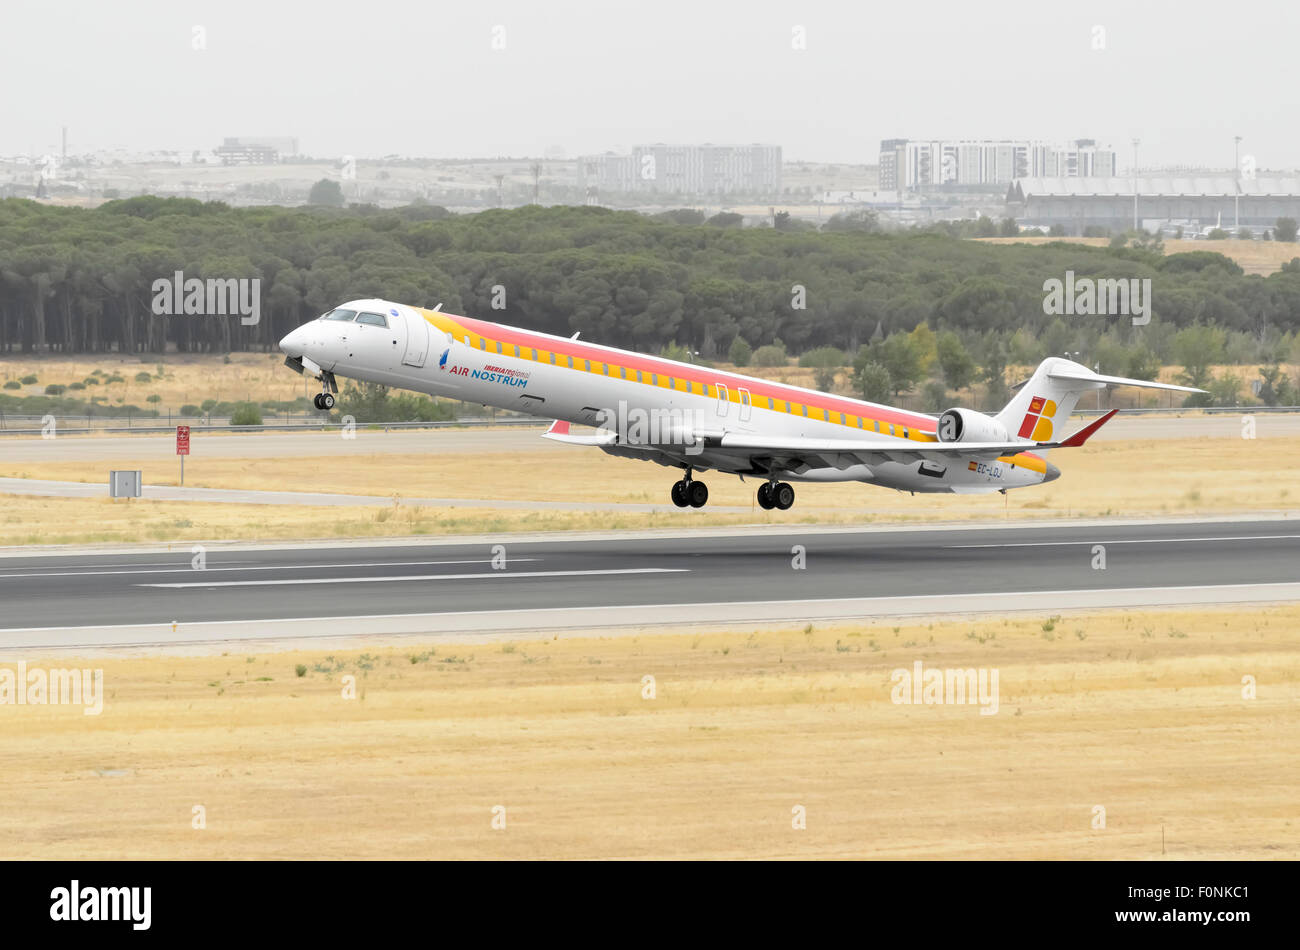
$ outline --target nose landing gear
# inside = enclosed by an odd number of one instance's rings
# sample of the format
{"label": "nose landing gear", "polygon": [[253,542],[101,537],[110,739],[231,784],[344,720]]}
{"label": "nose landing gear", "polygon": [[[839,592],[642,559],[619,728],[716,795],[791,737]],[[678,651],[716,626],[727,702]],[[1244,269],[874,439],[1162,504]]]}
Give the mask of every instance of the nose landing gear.
{"label": "nose landing gear", "polygon": [[338,392],[337,384],[333,372],[323,371],[320,376],[323,391],[314,397],[313,404],[317,410],[326,411],[331,410],[336,402],[334,394]]}

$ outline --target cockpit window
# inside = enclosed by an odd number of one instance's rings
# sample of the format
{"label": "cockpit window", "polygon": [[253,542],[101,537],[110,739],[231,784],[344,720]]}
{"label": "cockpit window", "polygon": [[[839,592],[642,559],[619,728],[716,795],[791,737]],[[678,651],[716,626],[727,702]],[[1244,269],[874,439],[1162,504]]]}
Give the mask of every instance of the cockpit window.
{"label": "cockpit window", "polygon": [[360,314],[357,318],[358,323],[384,327],[388,326],[386,318],[380,314],[366,312]]}
{"label": "cockpit window", "polygon": [[336,309],[325,315],[321,319],[339,321],[352,321],[356,316],[358,311],[343,309]]}

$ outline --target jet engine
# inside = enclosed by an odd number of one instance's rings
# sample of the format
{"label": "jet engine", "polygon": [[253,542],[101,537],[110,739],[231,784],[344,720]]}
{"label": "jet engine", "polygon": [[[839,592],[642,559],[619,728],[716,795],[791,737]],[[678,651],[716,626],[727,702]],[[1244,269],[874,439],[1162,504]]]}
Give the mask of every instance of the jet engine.
{"label": "jet engine", "polygon": [[937,437],[940,442],[950,443],[969,442],[1009,442],[1008,434],[1002,424],[988,415],[966,408],[951,408],[940,415],[937,426]]}

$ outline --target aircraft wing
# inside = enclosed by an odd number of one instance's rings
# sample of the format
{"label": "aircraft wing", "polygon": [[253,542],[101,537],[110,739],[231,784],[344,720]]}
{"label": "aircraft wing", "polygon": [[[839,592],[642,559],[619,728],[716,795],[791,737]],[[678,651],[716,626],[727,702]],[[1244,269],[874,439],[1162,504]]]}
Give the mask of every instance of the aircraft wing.
{"label": "aircraft wing", "polygon": [[1113,409],[1062,441],[1013,440],[998,442],[930,442],[870,439],[865,440],[808,438],[727,432],[707,436],[695,446],[632,446],[619,443],[615,432],[599,431],[589,436],[570,435],[567,423],[557,423],[545,434],[546,438],[570,444],[597,446],[611,454],[650,459],[666,464],[695,464],[701,467],[762,469],[777,468],[799,471],[822,467],[845,469],[858,464],[875,465],[890,461],[906,464],[921,461],[940,463],[958,459],[981,460],[1012,456],[1022,452],[1081,446],[1119,411]]}
{"label": "aircraft wing", "polygon": [[835,467],[846,467],[842,462],[845,456],[867,465],[888,461],[907,463],[918,461],[941,462],[955,458],[992,459],[1024,452],[1062,447],[1078,447],[1119,411],[1112,410],[1064,440],[1043,442],[1024,440],[997,442],[902,442],[896,440],[842,440],[787,437],[771,437],[734,433],[725,434],[718,442],[716,449],[730,452],[741,451],[753,454],[766,453],[783,456],[818,457]]}

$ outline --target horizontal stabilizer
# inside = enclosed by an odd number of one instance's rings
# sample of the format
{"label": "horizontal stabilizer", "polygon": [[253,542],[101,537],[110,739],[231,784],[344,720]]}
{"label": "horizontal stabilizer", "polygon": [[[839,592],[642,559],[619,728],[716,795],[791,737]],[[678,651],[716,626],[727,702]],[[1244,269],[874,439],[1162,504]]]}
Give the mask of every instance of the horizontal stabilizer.
{"label": "horizontal stabilizer", "polygon": [[1050,379],[1068,383],[1077,382],[1113,385],[1122,385],[1191,393],[1205,392],[1201,389],[1157,382],[1120,377],[1101,375],[1082,367],[1076,368],[1058,368],[1047,373]]}

